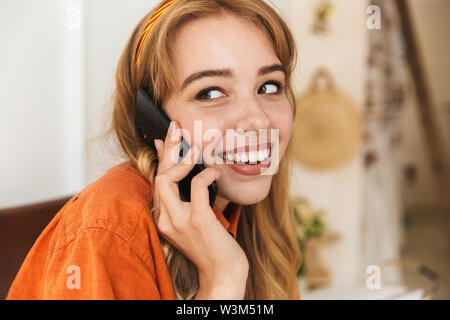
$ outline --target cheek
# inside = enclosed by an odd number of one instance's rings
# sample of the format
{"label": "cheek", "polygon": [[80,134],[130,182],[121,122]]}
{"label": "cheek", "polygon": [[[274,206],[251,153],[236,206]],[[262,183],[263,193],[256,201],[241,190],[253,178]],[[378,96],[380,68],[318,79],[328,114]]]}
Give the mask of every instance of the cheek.
{"label": "cheek", "polygon": [[271,125],[274,129],[278,129],[279,131],[280,145],[283,146],[287,145],[291,137],[292,132],[293,128],[293,117],[291,108],[288,103],[284,106],[276,109],[271,115]]}
{"label": "cheek", "polygon": [[194,123],[194,119],[192,119],[192,124],[190,128],[191,136],[195,141],[197,145],[201,146],[203,151],[208,150],[206,151],[211,152],[214,154],[216,145],[221,141],[225,132],[225,121],[221,121],[222,117],[208,116],[202,115],[195,118],[195,126]]}
{"label": "cheek", "polygon": [[180,113],[176,119],[178,120],[184,130],[185,130],[186,136],[189,136],[190,143],[194,142],[199,146],[205,147],[210,142],[205,141],[205,137],[212,134],[212,129],[217,127],[217,121],[213,118],[209,116],[196,112],[186,110],[186,111]]}

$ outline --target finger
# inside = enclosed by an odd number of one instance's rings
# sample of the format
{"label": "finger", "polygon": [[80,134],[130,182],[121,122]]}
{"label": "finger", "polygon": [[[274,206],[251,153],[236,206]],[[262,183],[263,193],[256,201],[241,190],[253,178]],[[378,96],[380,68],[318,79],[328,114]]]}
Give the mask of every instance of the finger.
{"label": "finger", "polygon": [[174,238],[180,233],[176,232],[176,231],[172,222],[171,218],[168,213],[168,211],[164,204],[162,202],[162,206],[160,210],[161,214],[159,215],[158,219],[155,223],[156,228],[159,234],[163,236],[166,241],[167,241],[174,246],[178,248],[176,244],[180,242],[174,241]]}
{"label": "finger", "polygon": [[154,193],[154,197],[155,201],[159,201],[159,196],[161,193],[161,187],[167,187],[167,185],[170,185],[170,189],[177,191],[177,182],[184,178],[193,168],[198,160],[200,156],[200,150],[195,144],[188,152],[181,162],[181,163],[174,166],[159,174],[155,178],[155,183],[158,187]]}
{"label": "finger", "polygon": [[193,168],[198,160],[200,155],[200,150],[195,144],[194,147],[190,148],[188,152],[181,162],[180,164],[176,164],[165,171],[164,174],[169,180],[173,182],[177,182],[183,179]]}
{"label": "finger", "polygon": [[167,210],[164,204],[165,203],[161,203],[161,207],[153,211],[153,217],[157,230],[164,233],[170,228],[171,224],[170,220],[167,214]]}
{"label": "finger", "polygon": [[[170,206],[175,202],[181,202],[178,186],[176,182],[180,180],[190,172],[200,156],[200,150],[195,144],[188,152],[180,164],[178,164],[168,169],[163,173],[158,174],[155,178],[155,185],[157,185],[154,194],[154,207],[156,212],[167,203],[173,210],[177,210],[177,206]],[[156,213],[154,218],[159,217],[157,212]],[[179,213],[183,211],[178,208]]]}
{"label": "finger", "polygon": [[219,179],[221,175],[221,171],[217,169],[213,168],[206,168],[201,172],[194,177],[191,182],[191,203],[193,212],[207,212],[205,211],[209,206],[209,195],[208,186],[215,180]]}
{"label": "finger", "polygon": [[158,187],[157,189],[158,194],[159,208],[165,203],[167,208],[169,209],[169,205],[178,203],[179,204],[182,202],[180,198],[178,185],[177,185],[176,181],[171,180],[171,177],[167,175],[168,170],[162,174],[157,175],[155,178],[155,183]]}
{"label": "finger", "polygon": [[173,229],[173,221],[183,221],[183,215],[186,216],[186,210],[184,210],[181,204],[182,202],[180,198],[179,191],[177,183],[170,180],[166,173],[162,174],[158,174],[155,178],[155,186],[154,195],[158,197],[153,203],[152,214],[154,221],[158,225],[158,229],[162,231],[165,229],[167,232]]}
{"label": "finger", "polygon": [[161,212],[159,218],[159,222],[165,221],[170,224],[173,229],[180,230],[182,226],[186,225],[186,222],[189,217],[189,212],[183,204],[185,204],[180,199],[178,186],[174,183],[165,183],[162,187],[160,191],[160,207],[165,208]]}
{"label": "finger", "polygon": [[162,172],[166,170],[174,165],[178,163],[179,157],[179,151],[181,139],[181,130],[179,130],[179,124],[175,121],[171,121],[166,138],[165,138],[163,150],[163,156],[160,165]]}

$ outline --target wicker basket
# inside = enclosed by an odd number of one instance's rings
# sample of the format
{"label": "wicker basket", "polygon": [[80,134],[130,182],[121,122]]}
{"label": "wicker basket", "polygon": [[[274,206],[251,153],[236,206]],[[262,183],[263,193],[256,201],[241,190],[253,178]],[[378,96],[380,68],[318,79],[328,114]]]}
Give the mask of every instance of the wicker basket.
{"label": "wicker basket", "polygon": [[347,162],[358,151],[362,138],[362,125],[361,116],[353,101],[346,95],[336,90],[331,75],[324,69],[320,69],[313,75],[310,87],[305,94],[297,98],[297,111],[294,124],[293,140],[294,148],[294,157],[301,163],[309,168],[321,170],[337,167]]}

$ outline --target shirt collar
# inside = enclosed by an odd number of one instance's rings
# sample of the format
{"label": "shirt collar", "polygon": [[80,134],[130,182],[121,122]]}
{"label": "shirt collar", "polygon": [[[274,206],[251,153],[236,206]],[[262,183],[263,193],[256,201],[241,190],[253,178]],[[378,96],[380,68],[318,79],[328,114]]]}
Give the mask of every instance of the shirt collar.
{"label": "shirt collar", "polygon": [[236,238],[237,232],[237,227],[241,213],[242,205],[240,205],[230,202],[227,206],[224,212],[228,217],[228,220],[219,208],[214,204],[213,208],[212,208],[216,216],[216,217],[225,229],[232,234],[233,237]]}

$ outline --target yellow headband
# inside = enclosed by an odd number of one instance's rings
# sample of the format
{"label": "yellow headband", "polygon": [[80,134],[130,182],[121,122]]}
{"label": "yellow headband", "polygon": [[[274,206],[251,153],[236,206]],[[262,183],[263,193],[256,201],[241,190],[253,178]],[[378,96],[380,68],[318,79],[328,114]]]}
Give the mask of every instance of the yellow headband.
{"label": "yellow headband", "polygon": [[145,40],[150,31],[153,26],[157,21],[168,9],[176,0],[170,0],[168,2],[155,12],[155,14],[151,17],[150,21],[146,24],[144,31],[141,36],[137,47],[136,54],[136,73],[138,70],[140,57]]}

